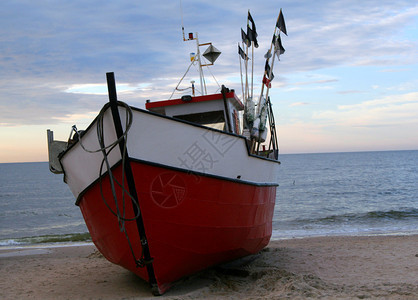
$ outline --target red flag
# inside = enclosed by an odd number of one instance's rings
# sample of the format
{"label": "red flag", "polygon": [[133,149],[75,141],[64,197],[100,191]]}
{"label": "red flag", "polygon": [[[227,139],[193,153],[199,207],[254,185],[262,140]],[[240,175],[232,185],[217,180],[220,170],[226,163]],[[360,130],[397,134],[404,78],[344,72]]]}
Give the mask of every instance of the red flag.
{"label": "red flag", "polygon": [[265,74],[262,81],[266,86],[266,87],[271,88],[271,80],[269,80],[266,76]]}

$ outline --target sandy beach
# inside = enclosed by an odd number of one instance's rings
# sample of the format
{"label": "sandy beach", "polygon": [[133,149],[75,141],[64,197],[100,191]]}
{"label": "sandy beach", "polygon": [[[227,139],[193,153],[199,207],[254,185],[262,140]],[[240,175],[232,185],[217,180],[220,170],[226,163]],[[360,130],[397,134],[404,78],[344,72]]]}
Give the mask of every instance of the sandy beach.
{"label": "sandy beach", "polygon": [[[232,269],[214,268],[181,280],[167,293],[157,299],[280,299],[285,298],[294,299],[315,298],[338,299],[416,299],[418,292],[418,235],[405,236],[339,237],[323,237],[273,241],[252,261],[245,265]],[[155,299],[146,283],[131,273],[109,262],[100,255],[92,245],[67,247],[10,249],[0,251],[0,299]]]}

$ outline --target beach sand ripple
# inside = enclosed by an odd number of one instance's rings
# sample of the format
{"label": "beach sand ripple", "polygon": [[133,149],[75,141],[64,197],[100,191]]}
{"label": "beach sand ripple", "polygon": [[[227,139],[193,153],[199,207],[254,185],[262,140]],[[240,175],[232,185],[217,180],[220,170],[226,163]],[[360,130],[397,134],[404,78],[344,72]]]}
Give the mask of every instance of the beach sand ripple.
{"label": "beach sand ripple", "polygon": [[[172,289],[157,299],[304,299],[308,298],[333,299],[415,299],[418,294],[418,235],[408,236],[343,237],[329,237],[286,240],[271,242],[268,247],[255,257],[224,266],[209,269],[181,280],[174,285]],[[91,246],[52,248],[40,254],[0,256],[0,299],[154,299],[147,284],[131,273],[109,262]]]}

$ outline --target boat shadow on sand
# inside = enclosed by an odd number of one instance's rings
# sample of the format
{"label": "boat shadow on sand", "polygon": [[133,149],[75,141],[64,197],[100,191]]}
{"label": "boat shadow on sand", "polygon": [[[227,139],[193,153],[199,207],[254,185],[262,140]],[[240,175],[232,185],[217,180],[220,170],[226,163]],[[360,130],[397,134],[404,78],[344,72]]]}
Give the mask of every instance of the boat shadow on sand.
{"label": "boat shadow on sand", "polygon": [[263,298],[292,297],[319,297],[324,296],[327,290],[339,291],[343,288],[327,283],[318,277],[313,275],[304,275],[291,272],[286,269],[286,265],[282,262],[290,261],[290,249],[284,248],[265,248],[260,253],[237,260],[205,270],[199,273],[185,278],[177,282],[164,296],[178,299],[235,297],[238,298]]}
{"label": "boat shadow on sand", "polygon": [[[246,298],[266,298],[289,297],[293,298],[302,297],[321,297],[328,294],[331,289],[333,295],[342,293],[344,288],[326,282],[314,275],[304,275],[288,271],[286,265],[292,261],[291,253],[295,249],[283,248],[265,248],[260,253],[235,260],[225,264],[218,265],[178,280],[172,286],[161,298],[168,299],[199,299]],[[118,272],[112,275],[120,278],[106,279],[113,282],[125,281],[124,287],[129,290],[124,296],[136,294],[140,295],[149,294],[149,284],[133,273],[127,271],[122,273]],[[88,259],[99,260],[105,259],[97,250],[87,256]],[[117,297],[122,295],[113,295]]]}

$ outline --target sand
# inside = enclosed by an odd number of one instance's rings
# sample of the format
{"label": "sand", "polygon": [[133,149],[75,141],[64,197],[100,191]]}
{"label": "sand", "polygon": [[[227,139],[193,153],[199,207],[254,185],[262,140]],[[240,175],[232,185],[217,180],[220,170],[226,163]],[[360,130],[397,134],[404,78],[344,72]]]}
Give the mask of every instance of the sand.
{"label": "sand", "polygon": [[274,241],[253,260],[245,265],[231,269],[214,268],[184,279],[177,283],[171,290],[161,297],[153,297],[147,283],[128,271],[109,262],[100,255],[92,245],[82,246],[47,248],[32,248],[0,250],[0,299],[301,299],[310,298],[335,299],[418,299],[418,235],[406,236],[336,237],[309,238]]}

